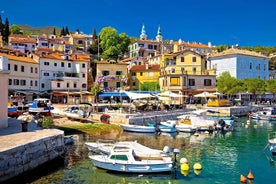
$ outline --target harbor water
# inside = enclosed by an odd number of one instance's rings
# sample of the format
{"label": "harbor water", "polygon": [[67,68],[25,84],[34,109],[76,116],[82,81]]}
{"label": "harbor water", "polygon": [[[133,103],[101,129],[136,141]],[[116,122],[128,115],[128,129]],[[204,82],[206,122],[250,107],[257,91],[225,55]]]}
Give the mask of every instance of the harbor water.
{"label": "harbor water", "polygon": [[[197,136],[186,133],[168,134],[162,134],[158,135],[152,134],[141,134],[124,132],[122,136],[117,140],[136,140],[140,143],[152,148],[161,149],[165,146],[176,148],[180,150],[177,160],[184,157],[188,160],[190,166],[190,170],[186,176],[182,174],[178,169],[176,173],[154,174],[133,174],[111,173],[101,169],[95,168],[88,157],[89,152],[84,143],[88,141],[96,141],[95,138],[85,135],[74,135],[75,141],[73,145],[68,146],[64,164],[62,164],[41,168],[45,171],[40,173],[38,171],[36,176],[31,176],[25,177],[25,183],[41,184],[48,183],[52,183],[56,184],[63,183],[87,183],[120,184],[129,183],[133,184],[150,183],[173,184],[215,184],[235,184],[240,183],[240,174],[247,176],[250,170],[254,176],[253,183],[259,184],[268,183],[276,183],[276,158],[273,157],[267,147],[268,139],[268,133],[276,130],[276,122],[268,123],[270,122],[253,121],[247,122],[247,119],[245,117],[237,119],[233,131],[224,134],[218,133],[209,134],[205,133],[201,133]],[[195,174],[193,170],[193,164],[200,163],[203,168],[199,175]]]}

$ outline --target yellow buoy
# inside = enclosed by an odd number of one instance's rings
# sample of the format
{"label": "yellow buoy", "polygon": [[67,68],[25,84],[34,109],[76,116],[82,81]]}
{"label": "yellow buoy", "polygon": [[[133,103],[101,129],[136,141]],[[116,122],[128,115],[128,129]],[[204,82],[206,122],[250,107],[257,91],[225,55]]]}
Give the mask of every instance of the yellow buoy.
{"label": "yellow buoy", "polygon": [[195,174],[198,175],[201,173],[202,169],[202,165],[199,163],[195,163],[193,167],[194,171]]}
{"label": "yellow buoy", "polygon": [[189,165],[186,163],[183,164],[182,163],[180,167],[181,171],[189,171]]}
{"label": "yellow buoy", "polygon": [[250,120],[247,120],[247,124],[250,124]]}
{"label": "yellow buoy", "polygon": [[257,128],[257,125],[252,126],[255,128]]}
{"label": "yellow buoy", "polygon": [[183,170],[181,170],[181,174],[185,176],[187,176],[189,173],[188,169],[187,171]]}
{"label": "yellow buoy", "polygon": [[195,163],[193,167],[193,169],[198,170],[202,170],[202,165],[199,163]]}

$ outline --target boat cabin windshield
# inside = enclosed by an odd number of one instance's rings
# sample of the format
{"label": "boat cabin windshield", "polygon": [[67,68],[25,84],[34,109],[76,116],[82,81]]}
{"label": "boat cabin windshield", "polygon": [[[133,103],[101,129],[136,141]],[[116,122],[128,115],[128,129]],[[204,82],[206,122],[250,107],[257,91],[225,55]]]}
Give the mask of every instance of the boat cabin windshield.
{"label": "boat cabin windshield", "polygon": [[112,155],[111,154],[110,159],[117,160],[128,161],[128,159],[127,155]]}

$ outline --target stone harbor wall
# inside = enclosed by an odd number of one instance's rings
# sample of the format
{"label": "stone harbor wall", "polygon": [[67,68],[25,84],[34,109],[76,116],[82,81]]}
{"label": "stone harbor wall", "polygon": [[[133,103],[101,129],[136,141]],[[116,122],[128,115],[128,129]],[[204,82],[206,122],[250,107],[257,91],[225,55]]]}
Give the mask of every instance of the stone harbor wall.
{"label": "stone harbor wall", "polygon": [[[5,148],[0,148],[0,182],[2,182],[12,178],[27,171],[29,171],[45,163],[54,159],[63,154],[65,149],[64,140],[64,132],[59,130],[50,130],[45,129],[37,132],[28,132],[24,134],[22,133],[16,134],[18,135],[13,134],[5,137],[11,142],[10,146],[6,144],[8,146]],[[22,142],[15,136],[21,136]],[[14,146],[12,146],[13,140],[14,137]],[[35,136],[32,134],[37,134]]]}
{"label": "stone harbor wall", "polygon": [[146,125],[148,123],[158,123],[162,121],[172,120],[176,120],[178,116],[183,115],[183,112],[173,112],[169,114],[150,115],[144,116],[130,117],[129,120],[129,124],[142,125]]}

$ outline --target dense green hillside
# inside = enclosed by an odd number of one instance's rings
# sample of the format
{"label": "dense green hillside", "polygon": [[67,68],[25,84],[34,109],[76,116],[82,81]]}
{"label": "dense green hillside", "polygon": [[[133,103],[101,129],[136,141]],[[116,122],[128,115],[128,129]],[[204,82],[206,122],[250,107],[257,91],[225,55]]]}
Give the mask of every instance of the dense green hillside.
{"label": "dense green hillside", "polygon": [[24,34],[28,34],[28,35],[32,34],[37,35],[48,34],[46,35],[53,34],[54,29],[54,27],[56,31],[56,35],[60,35],[61,30],[62,29],[56,26],[50,26],[36,27],[32,27],[28,25],[18,25],[22,30]]}

